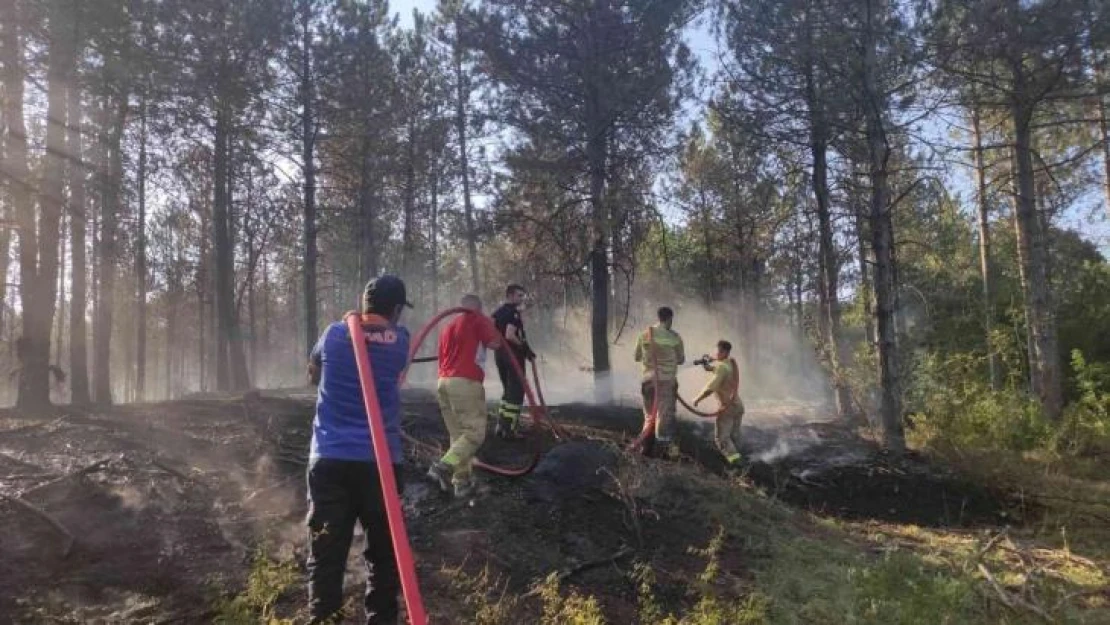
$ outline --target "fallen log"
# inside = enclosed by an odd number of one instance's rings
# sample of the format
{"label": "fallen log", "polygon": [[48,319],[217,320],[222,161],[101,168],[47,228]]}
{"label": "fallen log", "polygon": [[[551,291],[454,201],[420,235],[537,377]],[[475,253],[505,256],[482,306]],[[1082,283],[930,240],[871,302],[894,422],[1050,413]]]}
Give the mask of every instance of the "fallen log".
{"label": "fallen log", "polygon": [[62,554],[63,559],[69,556],[75,541],[74,536],[56,519],[50,514],[19,496],[16,496],[0,493],[0,498],[10,501],[27,511],[32,513],[44,520],[65,537],[67,541]]}

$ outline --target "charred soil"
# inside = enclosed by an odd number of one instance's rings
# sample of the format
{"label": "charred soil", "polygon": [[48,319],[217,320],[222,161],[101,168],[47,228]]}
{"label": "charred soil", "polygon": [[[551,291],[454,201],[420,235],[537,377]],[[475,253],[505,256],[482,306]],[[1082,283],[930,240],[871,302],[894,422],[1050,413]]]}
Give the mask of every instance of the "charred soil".
{"label": "charred soil", "polygon": [[[489,437],[481,457],[508,467],[528,463],[532,453],[543,453],[538,469],[523,480],[484,476],[478,496],[466,501],[451,500],[421,478],[428,462],[443,450],[447,438],[432,396],[414,390],[405,397],[406,454],[402,471],[406,513],[433,622],[449,622],[473,607],[475,589],[460,590],[460,577],[488,576],[491,588],[522,598],[505,609],[512,622],[522,622],[542,610],[533,585],[548,576],[589,592],[611,623],[635,623],[643,607],[632,573],[634,562],[652,566],[658,602],[669,611],[690,603],[689,582],[705,570],[705,559],[689,549],[710,544],[723,522],[696,502],[709,479],[825,517],[915,524],[932,527],[985,528],[1036,521],[1039,510],[1014,493],[993,490],[931,465],[922,456],[887,457],[874,445],[841,426],[798,423],[777,428],[744,427],[747,467],[738,475],[722,465],[705,422],[686,422],[681,465],[631,456],[622,450],[640,428],[639,411],[580,405],[558,406],[550,411],[568,435],[560,440],[545,430],[526,442],[506,442]],[[32,420],[10,411],[0,414],[0,613],[14,622],[210,622],[216,598],[242,586],[256,548],[261,545],[303,564],[305,496],[303,480],[312,415],[310,395],[284,393],[120,406],[107,410],[64,410],[53,418]],[[766,544],[739,536],[713,554],[725,575],[715,592],[741,599],[753,588],[752,562],[768,557]],[[281,599],[280,611],[294,617],[304,600],[299,586]],[[785,516],[786,523],[807,524],[805,515]],[[348,592],[359,593],[353,573]],[[725,509],[720,518],[745,512]]]}

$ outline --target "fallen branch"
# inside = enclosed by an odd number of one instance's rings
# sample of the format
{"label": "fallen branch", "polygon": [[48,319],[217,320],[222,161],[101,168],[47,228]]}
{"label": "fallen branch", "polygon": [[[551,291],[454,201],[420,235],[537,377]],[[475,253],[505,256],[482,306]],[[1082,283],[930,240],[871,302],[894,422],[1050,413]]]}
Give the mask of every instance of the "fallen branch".
{"label": "fallen branch", "polygon": [[65,421],[68,417],[68,415],[64,415],[51,421],[34,423],[7,430],[0,431],[0,435],[21,434],[37,429],[51,427]]}
{"label": "fallen branch", "polygon": [[196,480],[177,469],[164,463],[157,459],[150,459],[150,464],[168,473],[177,477],[183,481],[188,482],[192,482]]}
{"label": "fallen branch", "polygon": [[1055,619],[1041,608],[1028,602],[1020,597],[1007,592],[982,563],[977,565],[979,571],[990,584],[997,594],[1001,602],[1007,607],[1015,611],[1021,608],[1033,613],[1050,623],[1056,623]]}
{"label": "fallen branch", "polygon": [[38,516],[47,522],[67,539],[62,555],[63,560],[69,555],[75,542],[75,538],[60,522],[47,512],[25,500],[21,497],[0,493],[0,497],[16,504],[26,510]]}
{"label": "fallen branch", "polygon": [[[556,576],[556,580],[560,583],[581,572],[604,565],[616,562],[634,553],[634,549],[626,545],[610,556],[587,561],[560,572]],[[535,587],[523,596],[526,597],[536,596],[541,592],[539,587]]]}
{"label": "fallen branch", "polygon": [[19,493],[19,496],[23,497],[31,493],[39,491],[64,481],[77,477],[89,474],[100,470],[114,459],[114,457],[108,457],[100,460],[75,471],[73,471],[57,478],[34,486]]}
{"label": "fallen branch", "polygon": [[301,475],[288,477],[276,483],[255,490],[244,499],[244,503],[251,501],[260,495],[288,485],[295,480],[301,479]]}

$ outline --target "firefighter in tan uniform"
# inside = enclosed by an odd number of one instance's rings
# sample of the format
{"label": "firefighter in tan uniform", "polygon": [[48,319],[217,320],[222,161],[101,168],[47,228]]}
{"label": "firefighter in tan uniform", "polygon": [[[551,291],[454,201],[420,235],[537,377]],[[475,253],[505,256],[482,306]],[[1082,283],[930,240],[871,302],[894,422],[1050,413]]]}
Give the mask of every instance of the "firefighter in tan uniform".
{"label": "firefighter in tan uniform", "polygon": [[715,440],[721,452],[731,466],[738,466],[741,461],[739,449],[741,437],[741,423],[745,409],[738,392],[739,378],[737,363],[730,357],[732,346],[728,341],[722,340],[717,343],[717,351],[712,362],[694,361],[714,374],[694,402],[694,407],[711,395],[715,394],[721,407],[715,423]]}
{"label": "firefighter in tan uniform", "polygon": [[655,440],[658,444],[657,454],[666,457],[673,456],[678,450],[672,445],[676,431],[677,367],[685,362],[684,346],[680,335],[671,329],[674,313],[670,307],[662,307],[657,310],[658,323],[650,327],[638,337],[634,357],[642,366],[642,395],[645,424],[655,415]]}

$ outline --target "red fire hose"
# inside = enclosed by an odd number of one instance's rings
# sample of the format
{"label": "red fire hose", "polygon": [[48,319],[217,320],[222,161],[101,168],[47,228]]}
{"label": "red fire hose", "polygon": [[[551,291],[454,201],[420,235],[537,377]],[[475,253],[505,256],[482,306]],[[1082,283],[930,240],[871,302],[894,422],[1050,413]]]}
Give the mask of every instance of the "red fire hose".
{"label": "red fire hose", "polygon": [[[558,440],[566,436],[550,418],[540,389],[536,363],[532,360],[532,370],[536,393],[539,393],[539,402],[534,394],[518,358],[506,342],[502,342],[501,348],[508,356],[515,373],[521,381],[529,401],[532,418],[535,423],[546,425]],[[410,363],[417,360],[416,355],[432,330],[447,317],[457,314],[480,314],[473,310],[461,307],[443,310],[427,322],[418,332],[410,347]],[[477,458],[473,461],[475,467],[503,476],[514,477],[526,475],[534,469],[538,463],[541,453],[539,449],[535,448],[528,463],[518,468],[503,467],[485,462]],[[403,386],[407,372],[407,367],[400,377]],[[538,439],[534,439],[537,446],[539,443]]]}
{"label": "red fire hose", "polygon": [[427,618],[416,575],[415,565],[399,497],[396,488],[396,482],[382,414],[375,386],[360,315],[352,313],[345,317],[352,339],[364,403],[366,407],[371,436],[371,441],[377,461],[379,477],[393,545],[407,611],[411,625],[427,625]]}

